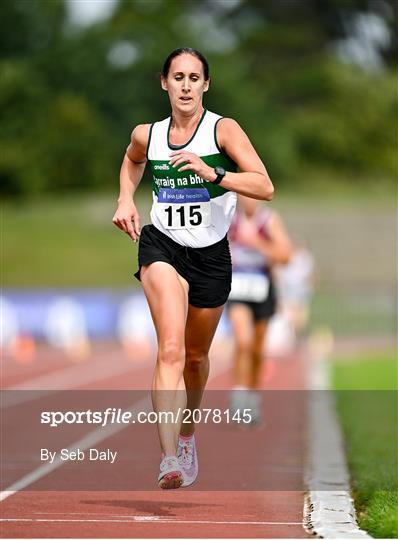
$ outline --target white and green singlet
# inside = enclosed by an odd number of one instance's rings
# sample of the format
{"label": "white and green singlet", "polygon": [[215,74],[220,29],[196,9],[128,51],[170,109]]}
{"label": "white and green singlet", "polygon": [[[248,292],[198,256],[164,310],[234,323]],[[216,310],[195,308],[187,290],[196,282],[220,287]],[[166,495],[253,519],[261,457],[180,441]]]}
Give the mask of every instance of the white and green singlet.
{"label": "white and green singlet", "polygon": [[213,244],[224,238],[228,230],[235,211],[236,203],[236,193],[214,184],[203,179],[193,172],[188,170],[180,172],[169,164],[171,151],[180,149],[197,154],[210,167],[222,166],[226,171],[236,172],[237,165],[219,148],[216,138],[216,124],[222,117],[205,109],[198,125],[190,140],[185,145],[179,146],[170,145],[169,134],[171,123],[171,117],[153,124],[150,129],[147,154],[152,173],[153,203],[151,213],[151,221],[155,227],[181,245],[197,248]]}

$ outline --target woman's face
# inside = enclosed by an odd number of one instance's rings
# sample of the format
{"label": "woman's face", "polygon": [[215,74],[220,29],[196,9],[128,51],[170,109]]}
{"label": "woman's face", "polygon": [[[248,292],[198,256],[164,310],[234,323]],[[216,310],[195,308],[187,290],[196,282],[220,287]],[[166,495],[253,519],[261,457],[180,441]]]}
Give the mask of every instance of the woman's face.
{"label": "woman's face", "polygon": [[161,77],[161,82],[162,88],[168,92],[171,105],[174,110],[186,115],[190,115],[194,113],[202,106],[202,100],[203,92],[207,92],[209,85],[209,81],[205,81],[202,62],[197,58],[190,54],[181,54],[173,59],[171,63],[167,78]]}

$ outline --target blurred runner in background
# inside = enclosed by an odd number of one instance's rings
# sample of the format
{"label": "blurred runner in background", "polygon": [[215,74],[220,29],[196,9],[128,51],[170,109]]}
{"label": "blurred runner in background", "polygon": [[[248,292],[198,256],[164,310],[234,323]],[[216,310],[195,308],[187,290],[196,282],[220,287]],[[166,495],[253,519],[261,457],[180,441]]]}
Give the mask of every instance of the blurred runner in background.
{"label": "blurred runner in background", "polygon": [[[251,424],[255,425],[261,423],[261,397],[258,391],[263,363],[263,348],[269,320],[276,311],[277,301],[272,269],[275,264],[287,264],[292,252],[292,246],[280,216],[268,206],[262,205],[260,201],[239,195],[238,200],[238,208],[229,232],[233,268],[232,285],[228,303],[228,312],[235,340],[233,375],[234,385],[231,395],[230,407],[232,415],[244,409],[251,409]],[[243,421],[236,417],[236,421]]]}
{"label": "blurred runner in background", "polygon": [[276,282],[280,304],[280,311],[287,319],[292,326],[295,332],[296,338],[302,336],[308,323],[310,310],[310,304],[313,293],[315,277],[315,264],[313,256],[301,239],[294,242],[294,248],[291,256],[289,262],[285,265],[276,268]]}

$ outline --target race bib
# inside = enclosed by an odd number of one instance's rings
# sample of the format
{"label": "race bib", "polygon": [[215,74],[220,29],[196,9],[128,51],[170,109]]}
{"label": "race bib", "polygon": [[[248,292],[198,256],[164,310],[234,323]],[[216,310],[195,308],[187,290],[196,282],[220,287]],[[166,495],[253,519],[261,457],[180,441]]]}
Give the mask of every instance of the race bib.
{"label": "race bib", "polygon": [[199,227],[209,227],[211,223],[211,209],[210,196],[206,188],[184,189],[179,189],[160,188],[158,196],[159,211],[158,215],[162,224],[165,229],[191,229]]}
{"label": "race bib", "polygon": [[266,274],[250,272],[233,272],[232,277],[231,292],[229,298],[229,300],[259,302],[263,302],[268,298],[270,282]]}

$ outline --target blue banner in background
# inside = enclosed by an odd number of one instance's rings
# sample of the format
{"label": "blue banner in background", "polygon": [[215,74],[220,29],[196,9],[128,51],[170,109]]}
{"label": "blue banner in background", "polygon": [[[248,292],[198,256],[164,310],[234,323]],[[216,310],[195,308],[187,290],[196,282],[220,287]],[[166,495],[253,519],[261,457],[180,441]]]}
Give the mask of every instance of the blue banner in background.
{"label": "blue banner in background", "polygon": [[4,291],[2,300],[4,321],[7,325],[7,317],[16,318],[19,333],[42,339],[46,337],[46,330],[51,323],[51,319],[63,319],[64,324],[66,319],[77,322],[81,322],[84,326],[87,336],[91,338],[109,338],[115,336],[117,327],[119,310],[123,302],[133,294],[138,295],[127,290],[124,295],[100,290],[89,291],[81,290],[51,290],[17,291]]}
{"label": "blue banner in background", "polygon": [[[134,289],[115,291],[104,289],[83,290],[77,289],[53,290],[49,289],[37,290],[18,290],[10,289],[3,291],[1,298],[1,305],[2,317],[1,327],[3,339],[6,342],[16,335],[25,335],[40,340],[45,340],[55,344],[86,337],[91,340],[100,339],[117,339],[122,340],[131,337],[145,338],[155,341],[156,337],[150,313],[145,296],[142,291]],[[221,324],[221,331],[225,331],[228,324],[225,317]]]}

